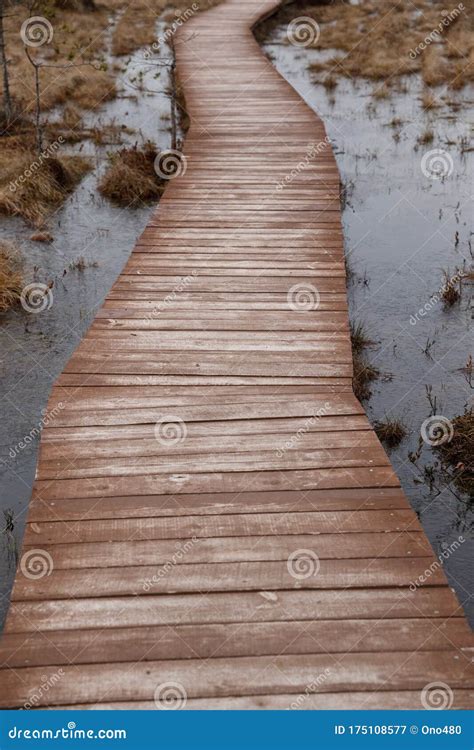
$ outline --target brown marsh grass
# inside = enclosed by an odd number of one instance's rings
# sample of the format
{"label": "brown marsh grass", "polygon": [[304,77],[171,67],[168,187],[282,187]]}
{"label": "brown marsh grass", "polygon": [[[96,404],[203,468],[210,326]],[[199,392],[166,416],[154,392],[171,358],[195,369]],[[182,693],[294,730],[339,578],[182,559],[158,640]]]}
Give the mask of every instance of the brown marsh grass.
{"label": "brown marsh grass", "polygon": [[23,274],[21,268],[21,263],[18,249],[14,243],[0,239],[0,315],[19,303],[21,294],[23,287]]}
{"label": "brown marsh grass", "polygon": [[147,142],[142,148],[124,148],[110,157],[110,163],[99,184],[99,190],[102,195],[121,206],[138,206],[149,201],[158,199],[163,192],[165,183],[158,176],[154,168],[155,159],[158,153],[155,146]]}

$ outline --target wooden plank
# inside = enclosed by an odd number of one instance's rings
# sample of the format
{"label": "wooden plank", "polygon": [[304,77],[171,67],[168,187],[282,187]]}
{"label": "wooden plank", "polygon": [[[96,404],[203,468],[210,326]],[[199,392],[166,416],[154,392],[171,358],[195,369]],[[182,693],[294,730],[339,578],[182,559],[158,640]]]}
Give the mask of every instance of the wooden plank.
{"label": "wooden plank", "polygon": [[217,622],[269,622],[295,620],[397,619],[424,617],[449,618],[462,615],[461,608],[449,587],[427,587],[414,590],[400,588],[323,590],[284,590],[277,592],[245,592],[163,595],[57,600],[34,602],[18,602],[11,608],[5,629],[5,633],[15,633],[58,630],[74,630],[88,628],[109,628],[153,625],[198,624]]}
{"label": "wooden plank", "polygon": [[[121,662],[125,652],[130,662],[169,659],[217,658],[272,654],[331,653],[393,651],[401,652],[450,650],[454,648],[465,648],[474,641],[464,618],[456,617],[448,620],[424,618],[399,620],[367,620],[260,622],[190,625],[130,627],[110,629],[107,633],[107,657],[110,662]],[[76,630],[6,634],[0,643],[0,662],[14,668],[48,665],[101,663],[103,659],[103,644],[100,630]]]}
{"label": "wooden plank", "polygon": [[[371,557],[429,556],[429,547],[410,533],[407,538],[402,535],[374,534],[370,537],[353,532],[344,538],[345,551],[339,551],[336,546],[342,542],[329,533],[317,536],[304,534],[278,536],[278,549],[273,540],[273,536],[257,536],[205,539],[194,536],[182,538],[177,541],[157,539],[142,539],[138,528],[124,541],[90,542],[82,541],[82,537],[69,544],[44,545],[43,550],[52,557],[54,570],[128,566],[165,565],[171,561],[173,565],[214,562],[287,560],[297,550],[310,550],[310,555],[314,554],[322,559],[364,558],[365,548],[356,546],[364,542],[367,546],[367,555]],[[418,563],[426,567],[426,559]]]}
{"label": "wooden plank", "polygon": [[[169,518],[157,515],[144,519],[118,519],[71,522],[58,521],[27,524],[23,543],[30,546],[50,544],[70,544],[75,542],[124,541],[131,539],[149,540],[154,539],[176,539],[234,537],[258,537],[262,543],[261,536],[314,534],[321,535],[317,544],[327,543],[329,550],[334,545],[335,555],[356,556],[357,544],[363,554],[366,544],[385,544],[392,549],[404,538],[396,532],[406,529],[410,531],[409,542],[415,546],[411,554],[423,554],[420,550],[431,550],[425,536],[411,533],[421,531],[421,526],[410,510],[386,510],[357,508],[358,512],[350,511],[320,512],[300,510],[296,512],[289,511],[291,506],[287,505],[284,513],[255,513],[173,516]],[[345,534],[344,543],[354,545],[352,554],[347,548],[339,550],[337,536],[324,540],[326,534]],[[356,532],[357,538],[352,540],[348,535]],[[368,536],[359,536],[368,531]]]}
{"label": "wooden plank", "polygon": [[[440,566],[431,573],[427,558],[404,559],[384,557],[384,559],[318,559],[317,566],[309,554],[308,549],[316,556],[320,545],[312,543],[303,556],[310,571],[314,566],[318,573],[296,577],[289,569],[290,556],[302,548],[297,547],[297,542],[289,545],[283,542],[283,548],[277,555],[286,554],[287,559],[277,562],[260,561],[261,558],[278,556],[259,547],[258,554],[247,546],[231,553],[225,546],[212,556],[207,550],[207,556],[215,559],[217,563],[187,563],[186,545],[174,549],[167,559],[160,554],[160,544],[150,542],[113,543],[97,549],[98,545],[73,545],[67,560],[63,546],[42,550],[50,555],[56,568],[39,582],[28,577],[18,577],[11,601],[89,598],[92,589],[95,597],[146,596],[153,594],[211,593],[212,592],[259,591],[278,592],[282,590],[303,589],[331,590],[347,589],[352,587],[375,588],[381,586],[406,588],[425,577],[424,585],[430,587],[446,585],[446,579]],[[259,562],[230,562],[229,559],[255,557]],[[386,555],[391,553],[385,546],[380,553]],[[373,548],[368,544],[367,555],[373,552]],[[185,564],[174,564],[181,557]],[[280,538],[274,538],[272,547]],[[89,553],[88,547],[96,547]]]}
{"label": "wooden plank", "polygon": [[[398,652],[372,654],[368,663],[366,654],[347,654],[336,659],[331,655],[305,655],[242,657],[230,660],[224,659],[149,662],[90,665],[72,666],[64,665],[60,679],[54,682],[47,694],[41,693],[37,706],[100,700],[153,700],[157,688],[161,683],[171,681],[183,685],[183,693],[190,697],[213,697],[267,693],[274,694],[289,693],[297,697],[310,685],[314,685],[314,692],[378,690],[423,689],[427,681],[439,680],[439,674],[449,674],[451,689],[470,689],[469,677],[466,673],[465,660],[459,658],[457,651],[416,652],[408,659]],[[5,671],[5,687],[0,704],[2,708],[29,701],[34,690],[27,685],[37,685],[54,672],[54,667],[31,668]],[[326,679],[315,682],[315,675],[325,674]],[[125,669],[127,680],[122,679]]]}
{"label": "wooden plank", "polygon": [[62,498],[48,500],[34,492],[28,515],[28,521],[41,523],[92,519],[175,518],[200,515],[215,515],[264,513],[271,520],[270,513],[280,513],[285,515],[289,512],[349,510],[409,509],[408,502],[399,488],[383,487],[374,487],[370,489],[356,489],[289,491],[271,491],[255,493],[246,491],[230,494],[220,492],[216,494],[195,494],[103,497],[99,499],[81,496],[72,501]]}

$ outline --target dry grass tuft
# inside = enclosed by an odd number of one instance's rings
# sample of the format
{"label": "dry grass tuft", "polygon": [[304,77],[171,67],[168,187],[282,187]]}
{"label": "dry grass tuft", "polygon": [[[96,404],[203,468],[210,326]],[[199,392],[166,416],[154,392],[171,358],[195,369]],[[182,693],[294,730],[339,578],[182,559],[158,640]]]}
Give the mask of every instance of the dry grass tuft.
{"label": "dry grass tuft", "polygon": [[418,136],[417,143],[420,145],[427,145],[431,144],[434,140],[434,131],[428,128],[423,131],[419,137]]}
{"label": "dry grass tuft", "polygon": [[21,268],[21,264],[17,247],[11,242],[0,240],[0,313],[4,313],[19,303],[21,294],[23,287],[23,276]]}
{"label": "dry grass tuft", "polygon": [[370,383],[376,380],[380,376],[380,371],[365,360],[357,353],[353,358],[353,390],[356,397],[361,401],[366,400],[371,396]]}
{"label": "dry grass tuft", "polygon": [[350,322],[350,333],[352,350],[354,354],[358,354],[364,349],[374,344],[374,341],[370,339],[364,324],[360,322]]}
{"label": "dry grass tuft", "polygon": [[99,183],[99,190],[101,194],[121,206],[139,206],[146,202],[158,199],[164,190],[165,182],[158,177],[154,168],[155,159],[158,153],[156,147],[150,143],[146,143],[141,149],[137,147],[122,149],[111,157],[109,166]]}
{"label": "dry grass tuft", "polygon": [[375,432],[381,441],[386,445],[391,448],[398,446],[408,433],[407,429],[401,420],[393,418],[387,418],[384,420],[377,421],[374,425]]}
{"label": "dry grass tuft", "polygon": [[466,493],[472,498],[474,498],[474,414],[471,408],[462,415],[455,418],[451,421],[454,430],[452,439],[449,441],[434,447],[442,462],[450,471],[453,476],[455,484],[461,491]]}
{"label": "dry grass tuft", "polygon": [[441,291],[441,295],[445,308],[450,308],[461,299],[461,281],[456,281],[458,271],[456,269],[456,273],[453,277],[450,273],[448,269],[447,271],[443,271],[444,282]]}
{"label": "dry grass tuft", "polygon": [[[50,212],[61,205],[65,198],[74,188],[91,167],[90,162],[82,156],[53,156],[41,162],[32,151],[18,151],[11,153],[8,160],[5,155],[0,155],[0,165],[2,169],[2,180],[0,186],[0,212],[10,215],[18,215],[34,226],[41,227]],[[10,189],[16,180],[16,189]]]}

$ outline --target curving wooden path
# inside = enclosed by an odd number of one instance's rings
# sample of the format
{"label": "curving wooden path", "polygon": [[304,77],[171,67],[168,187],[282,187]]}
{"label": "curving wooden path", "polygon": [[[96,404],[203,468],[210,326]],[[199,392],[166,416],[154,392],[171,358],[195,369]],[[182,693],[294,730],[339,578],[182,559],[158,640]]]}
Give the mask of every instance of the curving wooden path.
{"label": "curving wooden path", "polygon": [[278,3],[229,0],[185,24],[176,41],[178,64],[192,122],[185,146],[187,171],[169,183],[163,199],[89,331],[52,391],[48,410],[57,416],[43,432],[39,465],[19,569],[0,653],[0,706],[152,707],[171,698],[192,708],[420,708],[422,688],[441,679],[453,692],[453,707],[467,707],[470,635],[460,607],[439,568],[421,586],[411,585],[434,561],[432,550],[351,387],[351,363],[339,199],[339,174],[321,122],[265,59],[251,33],[252,23]]}

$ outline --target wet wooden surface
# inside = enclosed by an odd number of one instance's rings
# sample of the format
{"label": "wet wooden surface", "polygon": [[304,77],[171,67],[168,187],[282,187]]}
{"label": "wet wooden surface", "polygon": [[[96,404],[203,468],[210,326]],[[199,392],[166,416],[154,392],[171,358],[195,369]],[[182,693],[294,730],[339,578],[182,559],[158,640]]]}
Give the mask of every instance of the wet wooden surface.
{"label": "wet wooden surface", "polygon": [[182,174],[170,180],[162,200],[88,332],[52,391],[24,544],[0,654],[0,706],[155,707],[173,701],[191,708],[421,708],[427,684],[442,681],[449,687],[449,705],[461,708],[470,704],[468,670],[472,641],[462,612],[351,386],[352,369],[339,198],[339,173],[323,125],[262,54],[251,32],[252,24],[278,3],[229,0],[189,21],[176,37],[178,68],[192,122],[185,144]]}

